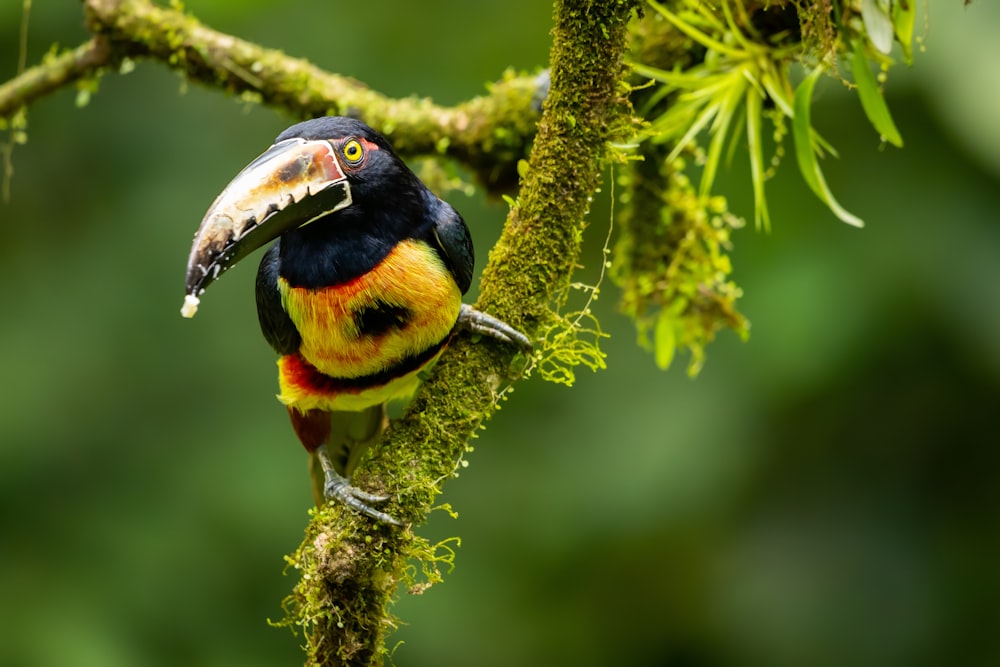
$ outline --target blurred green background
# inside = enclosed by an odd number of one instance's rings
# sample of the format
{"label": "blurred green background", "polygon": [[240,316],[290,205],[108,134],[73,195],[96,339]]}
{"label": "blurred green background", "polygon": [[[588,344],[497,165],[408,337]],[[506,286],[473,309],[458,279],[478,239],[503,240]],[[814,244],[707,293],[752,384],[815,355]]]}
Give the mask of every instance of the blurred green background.
{"label": "blurred green background", "polygon": [[[462,535],[455,572],[420,598],[403,596],[396,610],[406,624],[390,639],[399,665],[1000,665],[1000,247],[1000,52],[998,3],[935,0],[915,67],[893,69],[887,91],[906,149],[881,149],[855,98],[831,80],[821,84],[814,107],[817,125],[843,156],[824,167],[840,202],[869,223],[862,232],[841,224],[805,189],[790,156],[769,188],[774,232],[738,231],[733,259],[753,330],[749,343],[721,334],[700,377],[688,379],[682,357],[665,373],[635,346],[632,325],[614,312],[615,290],[606,285],[598,310],[609,340],[607,372],[582,375],[573,390],[534,380],[520,384],[443,496],[462,514],[456,522],[439,512],[421,531],[433,539]],[[302,663],[297,637],[266,625],[295,581],[281,559],[299,543],[310,500],[304,456],[277,401],[273,356],[258,332],[252,294],[255,260],[242,265],[213,288],[193,322],[179,318],[188,245],[204,210],[229,179],[290,120],[189,84],[159,65],[143,62],[128,76],[108,76],[89,106],[76,110],[72,90],[48,98],[30,109],[30,142],[14,152],[13,201],[0,207],[0,354],[0,666],[270,665]],[[508,66],[531,70],[547,63],[551,7],[537,1],[472,4],[460,1],[359,3],[190,0],[186,6],[209,25],[299,55],[393,95],[420,94],[448,104],[478,94]],[[52,43],[73,46],[84,39],[79,3],[35,0],[30,25],[29,62],[36,62]],[[474,229],[481,265],[505,215],[505,204],[452,196]],[[15,72],[21,3],[0,3],[0,79]],[[739,159],[720,186],[736,212],[753,217],[746,163]],[[609,215],[606,203],[595,207],[583,278],[593,277]]]}

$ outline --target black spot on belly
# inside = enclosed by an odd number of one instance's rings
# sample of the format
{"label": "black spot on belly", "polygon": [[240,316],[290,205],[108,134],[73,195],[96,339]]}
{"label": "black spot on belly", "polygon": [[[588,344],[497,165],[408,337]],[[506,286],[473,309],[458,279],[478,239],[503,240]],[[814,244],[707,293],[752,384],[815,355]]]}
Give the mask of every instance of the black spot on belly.
{"label": "black spot on belly", "polygon": [[406,327],[412,317],[412,313],[407,308],[390,304],[377,299],[375,302],[354,312],[354,319],[360,336],[378,337],[394,329],[398,330]]}

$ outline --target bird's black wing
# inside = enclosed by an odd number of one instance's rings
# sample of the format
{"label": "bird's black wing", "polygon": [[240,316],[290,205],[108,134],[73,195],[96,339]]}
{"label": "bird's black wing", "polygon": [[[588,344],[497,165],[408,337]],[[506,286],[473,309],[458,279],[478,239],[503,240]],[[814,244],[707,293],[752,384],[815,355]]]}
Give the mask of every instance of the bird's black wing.
{"label": "bird's black wing", "polygon": [[471,285],[474,267],[474,250],[469,230],[460,214],[452,206],[434,197],[436,204],[431,207],[434,218],[433,230],[437,248],[453,276],[462,294],[466,293]]}
{"label": "bird's black wing", "polygon": [[258,270],[256,281],[256,298],[260,327],[267,342],[281,355],[294,354],[301,346],[301,336],[290,318],[283,308],[281,302],[281,297],[278,287],[280,239],[267,250],[263,257]]}

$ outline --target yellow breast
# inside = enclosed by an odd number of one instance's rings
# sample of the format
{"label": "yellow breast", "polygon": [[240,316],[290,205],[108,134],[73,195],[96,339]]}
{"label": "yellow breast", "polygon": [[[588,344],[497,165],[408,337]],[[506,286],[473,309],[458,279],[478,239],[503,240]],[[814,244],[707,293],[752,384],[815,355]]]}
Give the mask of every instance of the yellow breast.
{"label": "yellow breast", "polygon": [[457,319],[461,303],[461,292],[437,252],[424,242],[408,240],[398,244],[388,256],[369,272],[347,283],[319,289],[292,288],[283,280],[278,280],[282,303],[301,336],[300,356],[322,373],[333,378],[353,379],[385,372],[408,358],[416,356],[439,344],[451,331]]}

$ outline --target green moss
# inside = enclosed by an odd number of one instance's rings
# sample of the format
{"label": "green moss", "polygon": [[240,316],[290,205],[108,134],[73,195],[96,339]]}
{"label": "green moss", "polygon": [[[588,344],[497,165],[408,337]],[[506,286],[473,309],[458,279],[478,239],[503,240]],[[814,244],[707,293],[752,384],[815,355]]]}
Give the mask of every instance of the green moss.
{"label": "green moss", "polygon": [[600,340],[609,336],[602,331],[599,322],[588,307],[583,310],[559,316],[542,329],[540,335],[539,352],[533,360],[531,371],[536,367],[540,377],[547,381],[572,387],[576,379],[576,367],[583,366],[593,371],[606,368],[606,355],[600,348]]}
{"label": "green moss", "polygon": [[704,363],[705,347],[720,329],[731,329],[744,338],[749,334],[749,323],[735,308],[742,291],[728,279],[732,269],[727,253],[730,248],[730,231],[741,223],[727,211],[724,198],[699,196],[683,171],[682,161],[666,162],[666,147],[646,143],[642,149],[643,159],[624,172],[620,180],[625,190],[620,236],[614,250],[612,278],[622,289],[621,310],[635,320],[640,344],[654,351],[656,362],[663,368],[670,366],[677,348],[685,349],[692,355],[687,370],[694,376]]}
{"label": "green moss", "polygon": [[[400,533],[408,539],[399,540],[397,535],[388,534],[389,528],[364,522],[343,521],[340,507],[330,505],[311,512],[312,517],[302,543],[296,552],[285,558],[289,566],[299,572],[299,581],[284,602],[285,618],[272,624],[300,632],[306,641],[307,664],[370,664],[384,653],[383,635],[396,624],[387,611],[397,582],[406,576],[406,563],[409,558],[448,561],[447,551],[442,553],[406,532]],[[423,570],[434,575],[436,566],[433,562]]]}

